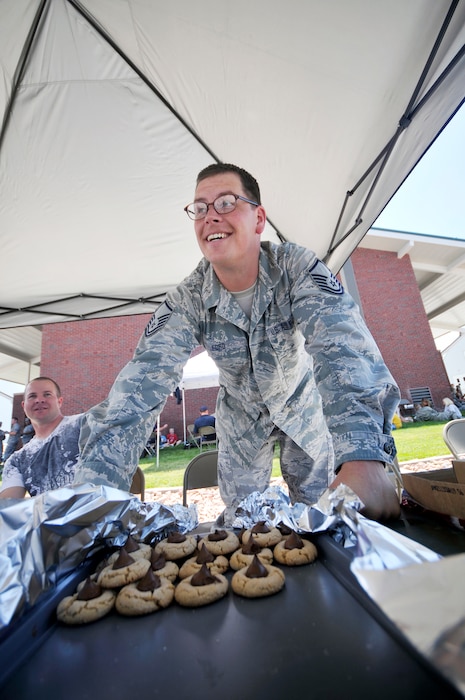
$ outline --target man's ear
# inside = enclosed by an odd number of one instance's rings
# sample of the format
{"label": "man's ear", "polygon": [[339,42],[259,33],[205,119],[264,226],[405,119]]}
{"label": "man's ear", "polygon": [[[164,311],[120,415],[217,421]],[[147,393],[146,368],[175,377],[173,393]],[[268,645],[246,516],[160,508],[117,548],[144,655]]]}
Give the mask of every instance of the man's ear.
{"label": "man's ear", "polygon": [[263,232],[266,224],[266,214],[265,210],[263,206],[260,205],[256,208],[257,216],[256,233],[259,235]]}

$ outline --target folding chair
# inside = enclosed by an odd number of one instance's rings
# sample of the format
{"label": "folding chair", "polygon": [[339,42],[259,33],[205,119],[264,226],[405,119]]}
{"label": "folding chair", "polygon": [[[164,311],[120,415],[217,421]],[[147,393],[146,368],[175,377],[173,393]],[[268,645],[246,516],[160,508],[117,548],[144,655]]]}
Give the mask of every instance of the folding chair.
{"label": "folding chair", "polygon": [[138,466],[134,474],[132,482],[130,487],[129,492],[135,494],[140,494],[141,501],[144,501],[145,493],[145,476],[143,470]]}
{"label": "folding chair", "polygon": [[156,443],[151,443],[147,442],[144,449],[148,456],[156,457],[157,452],[156,451]]}
{"label": "folding chair", "polygon": [[183,505],[187,507],[187,490],[213,487],[218,485],[217,468],[218,454],[218,450],[208,450],[197,455],[190,461],[184,473],[183,486]]}
{"label": "folding chair", "polygon": [[187,428],[189,435],[189,441],[191,444],[196,446],[200,448],[200,442],[201,440],[199,435],[194,435],[194,424],[188,424]]}
{"label": "folding chair", "polygon": [[465,458],[465,418],[452,420],[446,424],[443,429],[443,437],[444,441],[456,460]]}
{"label": "folding chair", "polygon": [[[199,447],[201,451],[203,446],[208,448],[212,445],[216,450],[217,446],[217,442],[216,431],[213,426],[205,426],[199,428],[199,434],[200,436]],[[215,436],[214,439],[206,439],[207,437],[213,435]]]}

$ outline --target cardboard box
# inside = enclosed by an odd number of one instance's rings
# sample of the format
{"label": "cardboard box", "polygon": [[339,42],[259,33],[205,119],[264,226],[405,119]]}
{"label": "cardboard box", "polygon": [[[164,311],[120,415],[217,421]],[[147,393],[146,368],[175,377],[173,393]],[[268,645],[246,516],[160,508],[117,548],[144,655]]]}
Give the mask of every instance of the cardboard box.
{"label": "cardboard box", "polygon": [[452,462],[455,475],[457,482],[465,484],[465,460],[453,460]]}
{"label": "cardboard box", "polygon": [[412,473],[403,473],[402,476],[405,489],[412,497],[416,501],[426,509],[460,518],[465,518],[465,483],[457,481],[454,468]]}

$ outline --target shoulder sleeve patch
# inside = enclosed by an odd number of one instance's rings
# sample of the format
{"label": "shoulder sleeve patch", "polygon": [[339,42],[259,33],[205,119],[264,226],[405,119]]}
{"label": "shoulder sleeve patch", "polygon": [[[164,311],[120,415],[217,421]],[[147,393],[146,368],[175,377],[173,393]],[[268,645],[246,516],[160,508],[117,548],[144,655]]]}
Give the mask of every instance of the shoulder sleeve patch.
{"label": "shoulder sleeve patch", "polygon": [[166,300],[154,313],[147,325],[145,331],[145,336],[149,337],[153,335],[161,329],[168,321],[173,312]]}
{"label": "shoulder sleeve patch", "polygon": [[322,291],[334,294],[342,294],[344,290],[342,285],[336,277],[321,260],[316,260],[312,267],[310,268],[309,273],[314,282]]}

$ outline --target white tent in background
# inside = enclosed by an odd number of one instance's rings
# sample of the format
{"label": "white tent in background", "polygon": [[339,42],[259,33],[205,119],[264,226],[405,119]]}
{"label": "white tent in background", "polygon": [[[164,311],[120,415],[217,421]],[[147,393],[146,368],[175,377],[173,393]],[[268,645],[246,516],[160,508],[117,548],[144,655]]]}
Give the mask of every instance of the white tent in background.
{"label": "white tent in background", "polygon": [[205,350],[197,355],[190,358],[184,367],[182,380],[180,386],[183,398],[183,417],[184,443],[187,439],[186,428],[186,412],[185,408],[186,402],[185,390],[213,387],[219,386],[219,371],[217,366]]}
{"label": "white tent in background", "polygon": [[[185,390],[213,387],[219,386],[219,371],[217,366],[207,353],[208,352],[204,351],[189,359],[183,369],[183,376],[179,387],[182,391],[183,417],[183,438],[185,443],[187,439],[186,418],[186,412],[185,408],[186,402]],[[160,447],[157,441],[157,451],[156,462],[158,468],[159,462],[159,453]],[[160,414],[157,419],[157,429],[159,435],[160,429]]]}
{"label": "white tent in background", "polygon": [[190,358],[184,367],[182,381],[180,387],[183,390],[201,388],[214,387],[219,386],[219,371],[217,366],[211,357],[204,351]]}

